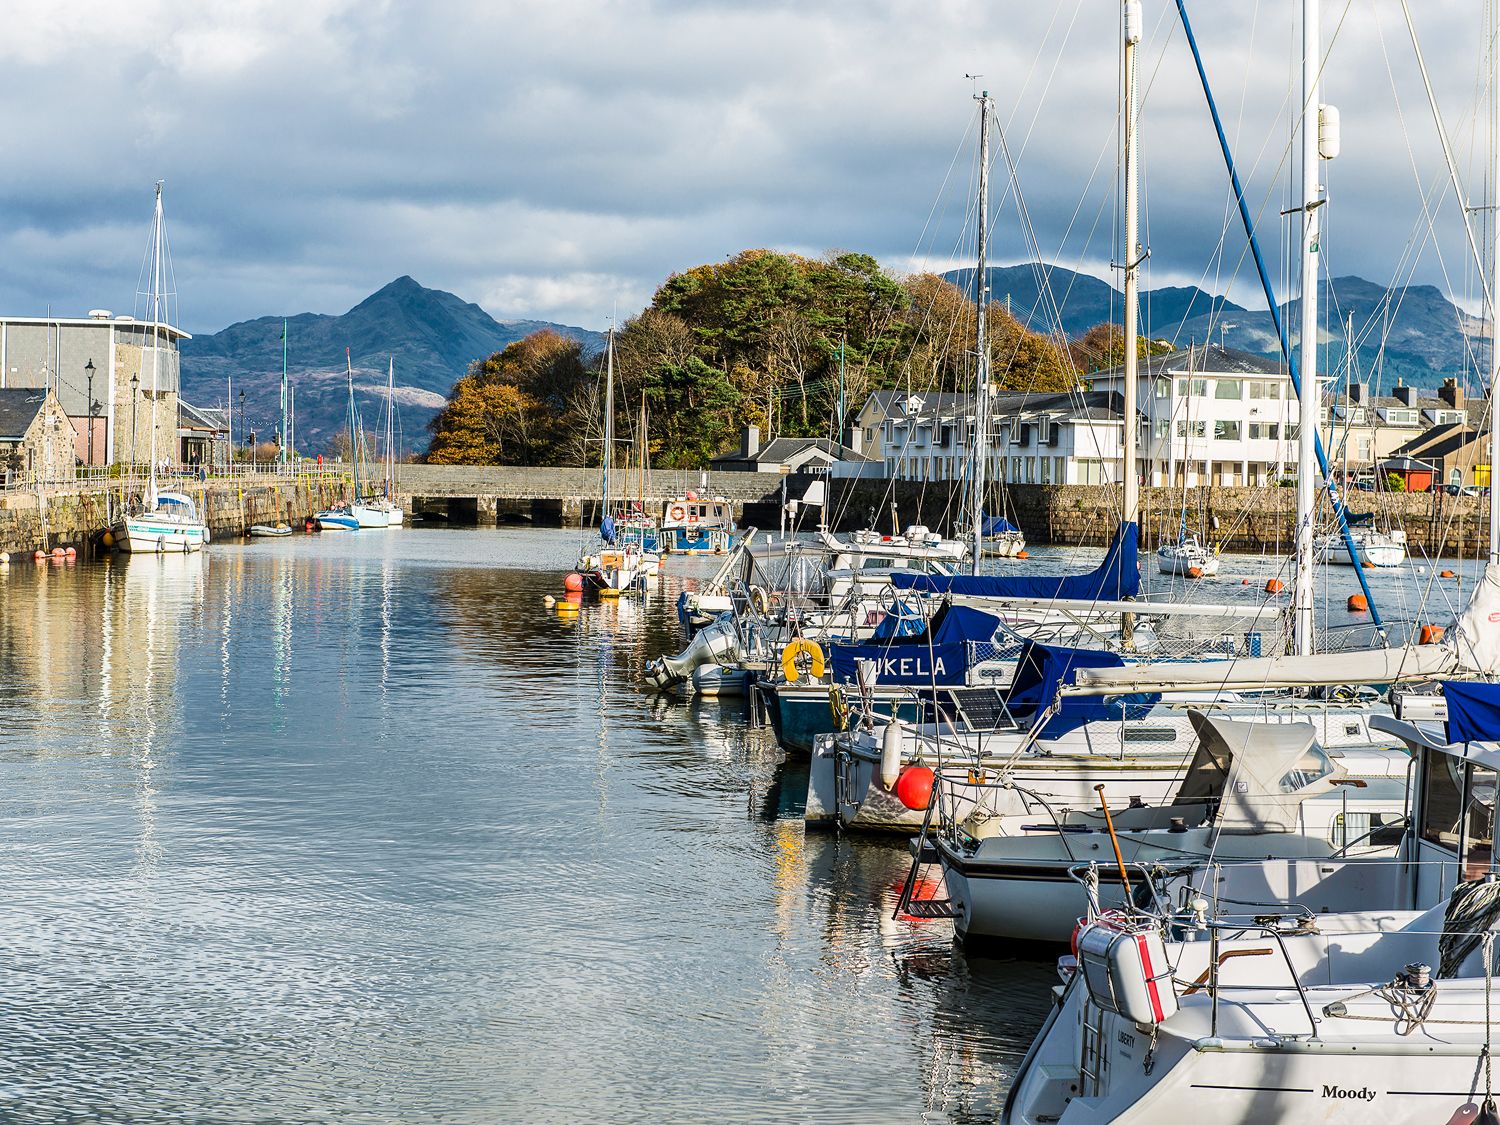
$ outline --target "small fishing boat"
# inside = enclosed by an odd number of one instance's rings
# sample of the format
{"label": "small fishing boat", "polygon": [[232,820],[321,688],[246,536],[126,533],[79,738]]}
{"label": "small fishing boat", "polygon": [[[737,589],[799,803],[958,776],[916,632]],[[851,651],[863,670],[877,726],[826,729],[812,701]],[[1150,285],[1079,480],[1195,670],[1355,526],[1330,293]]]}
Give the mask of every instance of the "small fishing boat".
{"label": "small fishing boat", "polygon": [[1163,544],[1157,550],[1158,569],[1163,574],[1190,577],[1211,577],[1217,574],[1219,569],[1219,557],[1217,552],[1203,545],[1196,535],[1184,532],[1175,543]]}
{"label": "small fishing boat", "polygon": [[[1362,567],[1393,568],[1401,566],[1406,559],[1407,545],[1406,533],[1400,529],[1383,530],[1351,527],[1349,533]],[[1353,565],[1342,534],[1335,533],[1320,538],[1317,548],[1321,561],[1327,564]]]}
{"label": "small fishing boat", "polygon": [[982,552],[985,557],[1016,558],[1024,553],[1026,545],[1025,538],[1019,527],[1003,516],[989,516],[984,519],[982,543]]}
{"label": "small fishing boat", "polygon": [[282,537],[292,535],[292,528],[288,525],[283,523],[278,525],[256,524],[251,526],[246,533],[251,537]]}
{"label": "small fishing boat", "polygon": [[693,555],[725,553],[730,548],[735,531],[731,503],[721,497],[712,499],[701,497],[694,491],[688,489],[683,496],[666,501],[660,526],[660,544],[663,552]]}

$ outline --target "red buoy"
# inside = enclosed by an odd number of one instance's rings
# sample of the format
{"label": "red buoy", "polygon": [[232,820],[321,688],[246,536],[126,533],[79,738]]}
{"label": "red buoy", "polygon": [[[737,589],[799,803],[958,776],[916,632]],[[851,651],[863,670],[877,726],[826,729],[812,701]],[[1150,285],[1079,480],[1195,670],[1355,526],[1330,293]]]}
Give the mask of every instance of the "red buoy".
{"label": "red buoy", "polygon": [[1273,594],[1279,593],[1284,590],[1284,584],[1282,580],[1276,578],[1272,578],[1267,581],[1265,588],[1265,592]]}
{"label": "red buoy", "polygon": [[1242,578],[1242,585],[1249,585],[1249,578]]}
{"label": "red buoy", "polygon": [[565,576],[564,583],[565,590],[572,592],[581,592],[584,587],[584,580],[582,575],[576,572],[570,572]]}
{"label": "red buoy", "polygon": [[1347,608],[1349,612],[1367,612],[1369,607],[1367,597],[1362,594],[1354,594],[1349,597],[1347,601]]}
{"label": "red buoy", "polygon": [[896,796],[906,808],[917,811],[925,810],[930,806],[935,778],[934,770],[924,766],[908,766],[899,774],[894,790]]}
{"label": "red buoy", "polygon": [[1195,566],[1190,566],[1187,571],[1187,577],[1195,579],[1203,577],[1203,571],[1201,567]]}

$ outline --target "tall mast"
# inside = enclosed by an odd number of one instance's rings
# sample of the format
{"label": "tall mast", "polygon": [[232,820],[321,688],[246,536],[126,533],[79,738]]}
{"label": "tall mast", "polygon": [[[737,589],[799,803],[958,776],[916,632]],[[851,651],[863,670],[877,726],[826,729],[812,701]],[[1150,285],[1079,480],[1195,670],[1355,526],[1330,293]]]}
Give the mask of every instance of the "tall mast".
{"label": "tall mast", "polygon": [[1298,655],[1312,655],[1314,635],[1314,558],[1313,513],[1318,461],[1316,447],[1320,399],[1317,363],[1318,291],[1318,260],[1320,224],[1320,170],[1318,141],[1320,102],[1319,76],[1320,60],[1319,0],[1303,0],[1302,43],[1301,186],[1300,303],[1299,367],[1300,371],[1297,501],[1297,555],[1293,604],[1293,626],[1295,650]]}
{"label": "tall mast", "polygon": [[386,499],[394,499],[395,432],[394,421],[394,356],[389,357],[386,414]]}
{"label": "tall mast", "polygon": [[1490,478],[1489,483],[1489,565],[1500,565],[1500,499],[1496,495],[1496,487],[1500,482],[1500,419],[1495,414],[1500,388],[1500,12],[1490,5],[1492,25],[1489,29],[1490,73],[1490,100],[1491,190],[1490,231],[1492,239],[1490,294],[1490,361],[1489,406],[1490,438],[1489,451]]}
{"label": "tall mast", "polygon": [[350,348],[346,347],[346,363],[349,399],[349,418],[353,487],[353,497],[356,502],[360,499],[359,462],[359,438],[356,422],[355,401],[352,380],[352,358]]}
{"label": "tall mast", "polygon": [[155,197],[153,227],[153,254],[150,302],[150,313],[152,324],[152,374],[151,389],[152,395],[150,456],[151,503],[154,507],[155,497],[157,412],[159,408],[159,370],[162,297],[161,291],[162,281],[163,226],[162,181],[157,181],[155,188]]}
{"label": "tall mast", "polygon": [[989,187],[989,125],[990,99],[987,90],[976,96],[980,106],[978,200],[977,209],[977,269],[975,285],[976,319],[976,365],[974,463],[972,487],[972,573],[978,575],[983,555],[983,530],[989,430],[988,399],[990,376],[987,337],[987,312],[989,301],[987,262]]}
{"label": "tall mast", "polygon": [[289,400],[288,369],[288,322],[284,317],[282,334],[283,348],[283,367],[280,392],[281,420],[281,442],[278,459],[284,466],[288,458],[288,422]]}
{"label": "tall mast", "polygon": [[603,515],[609,515],[610,485],[610,469],[612,457],[614,437],[614,376],[613,353],[613,325],[607,335],[606,360],[606,389],[604,419],[604,447],[602,461],[602,503]]}
{"label": "tall mast", "polygon": [[1136,49],[1141,37],[1143,18],[1140,0],[1126,0],[1123,6],[1124,44],[1123,54],[1124,164],[1123,206],[1124,212],[1124,302],[1123,471],[1122,523],[1133,523],[1139,519],[1139,477],[1137,469],[1138,424],[1138,268],[1142,256],[1139,244],[1138,201],[1137,195],[1138,171],[1136,68]]}

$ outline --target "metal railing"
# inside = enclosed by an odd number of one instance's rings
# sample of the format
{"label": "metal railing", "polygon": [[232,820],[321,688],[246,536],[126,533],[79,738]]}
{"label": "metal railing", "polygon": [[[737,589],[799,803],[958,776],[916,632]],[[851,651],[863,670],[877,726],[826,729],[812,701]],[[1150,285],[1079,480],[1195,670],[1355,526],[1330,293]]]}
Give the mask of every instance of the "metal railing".
{"label": "metal railing", "polygon": [[[169,465],[157,470],[156,481],[158,489],[207,484],[269,485],[310,481],[341,481],[351,478],[352,465],[342,462],[304,462],[283,466],[274,462],[242,463],[215,466]],[[80,493],[104,491],[140,492],[145,489],[151,477],[149,465],[116,464],[108,466],[80,466],[66,474],[8,471],[0,472],[0,493],[34,492],[53,493]]]}

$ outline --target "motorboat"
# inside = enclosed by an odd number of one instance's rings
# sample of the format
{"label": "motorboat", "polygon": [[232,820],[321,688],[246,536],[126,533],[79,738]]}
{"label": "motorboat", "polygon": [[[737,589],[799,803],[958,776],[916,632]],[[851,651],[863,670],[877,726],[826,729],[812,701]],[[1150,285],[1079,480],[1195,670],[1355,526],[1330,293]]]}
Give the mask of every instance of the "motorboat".
{"label": "motorboat", "polygon": [[121,517],[111,529],[115,544],[120,550],[135,553],[185,553],[199,550],[209,542],[210,533],[192,498],[179,492],[161,492],[152,499],[148,489],[147,509],[139,514]]}
{"label": "motorboat", "polygon": [[[1372,528],[1350,528],[1349,535],[1362,566],[1376,568],[1392,568],[1401,566],[1407,559],[1407,537],[1404,530],[1397,528],[1384,531]],[[1338,565],[1353,565],[1343,534],[1336,533],[1319,538],[1317,550],[1323,563]]]}
{"label": "motorboat", "polygon": [[[948,892],[947,911],[961,940],[998,939],[1064,942],[1090,904],[1072,869],[1110,854],[1117,843],[1124,863],[1138,866],[1224,863],[1277,856],[1308,858],[1394,852],[1405,818],[1410,757],[1404,747],[1323,749],[1310,722],[1248,722],[1190,708],[1186,711],[1199,742],[1170,802],[1150,807],[1137,800],[1107,816],[1101,808],[1059,810],[1039,798],[1007,816],[981,802],[961,823],[945,819],[930,835]],[[1094,892],[1101,910],[1123,907],[1123,886],[1119,878],[1105,878]],[[909,886],[915,886],[926,866],[914,863]]]}
{"label": "motorboat", "polygon": [[284,523],[276,525],[258,524],[252,525],[248,530],[247,534],[251,537],[259,538],[272,537],[283,537],[292,535],[292,528],[288,525]]}

